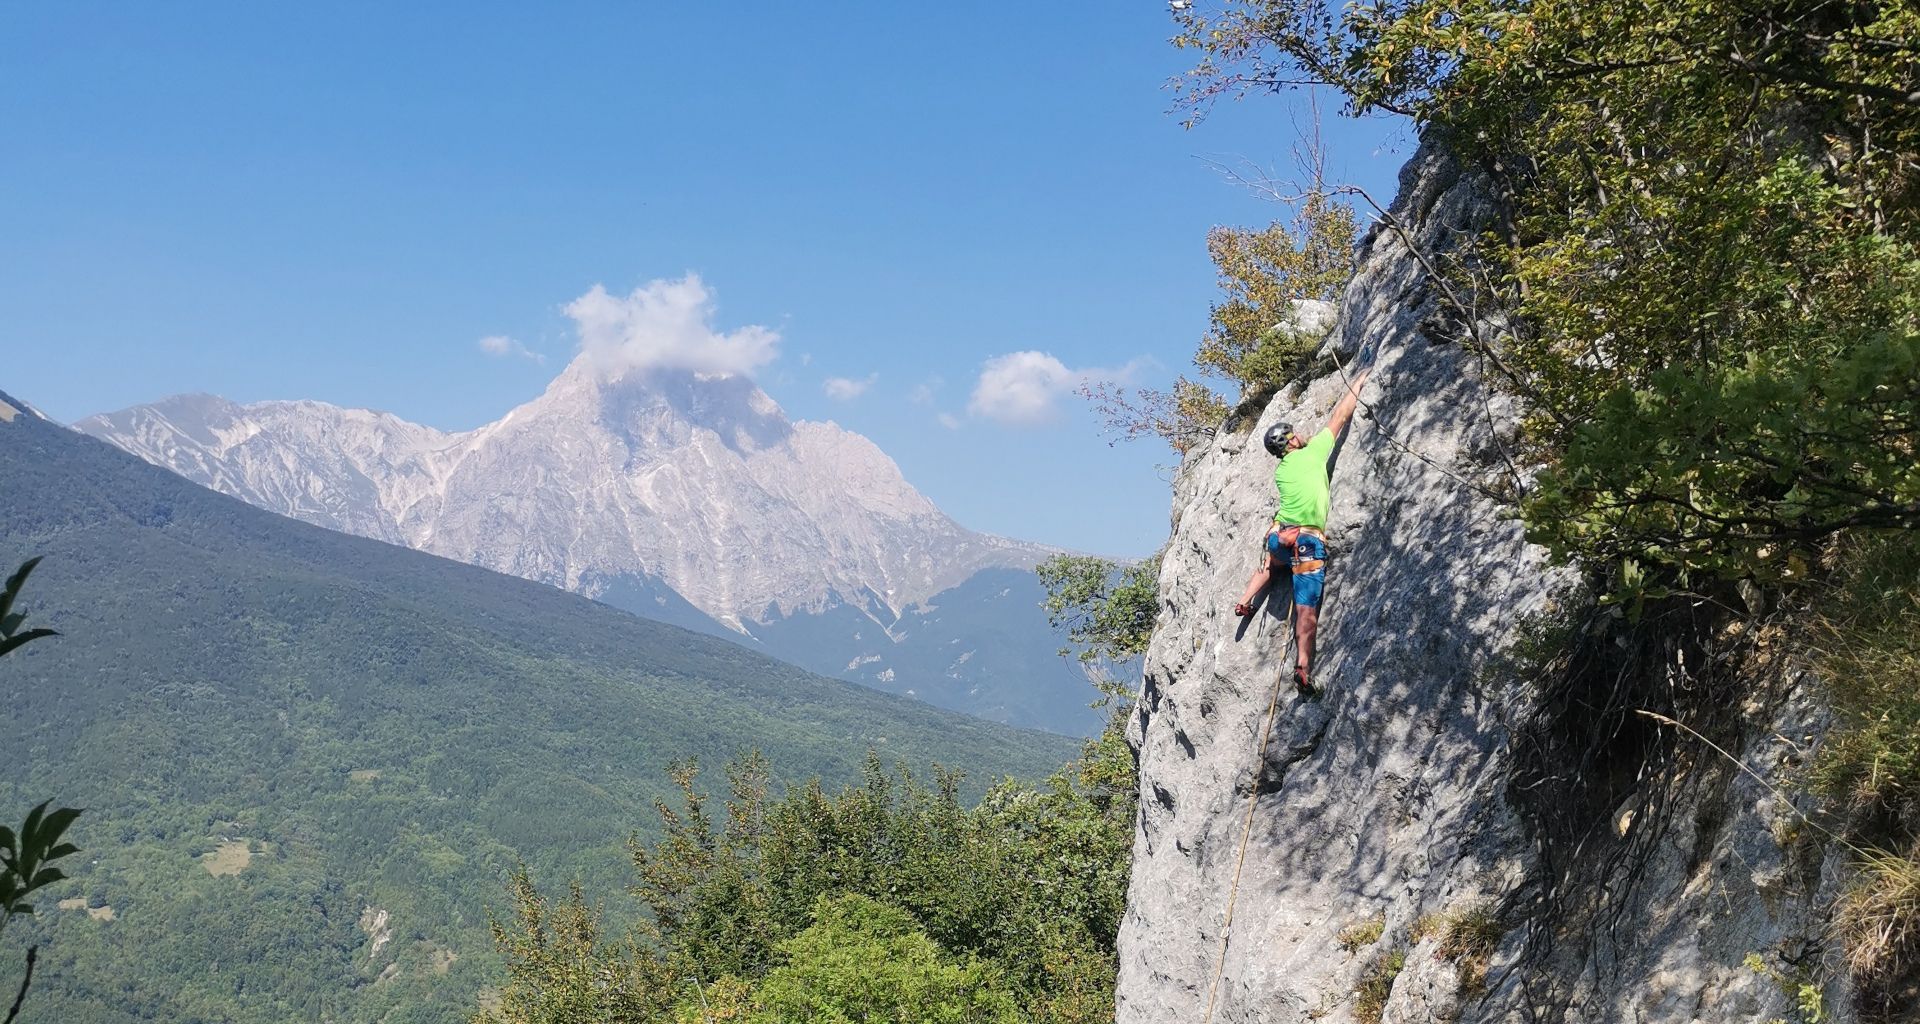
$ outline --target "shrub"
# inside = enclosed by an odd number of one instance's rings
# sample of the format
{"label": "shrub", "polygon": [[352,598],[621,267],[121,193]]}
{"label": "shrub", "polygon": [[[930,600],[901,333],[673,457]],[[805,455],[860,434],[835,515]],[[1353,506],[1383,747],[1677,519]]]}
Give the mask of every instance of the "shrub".
{"label": "shrub", "polygon": [[1208,253],[1216,268],[1224,298],[1212,307],[1209,327],[1194,357],[1199,369],[1239,385],[1241,404],[1263,401],[1309,367],[1322,335],[1297,322],[1297,303],[1303,300],[1336,301],[1353,272],[1353,244],[1357,225],[1352,208],[1332,198],[1318,181],[1301,199],[1291,220],[1276,221],[1264,229],[1216,228],[1208,233]]}
{"label": "shrub", "polygon": [[1368,969],[1361,980],[1354,1009],[1354,1019],[1360,1024],[1379,1024],[1394,983],[1405,966],[1407,953],[1403,947],[1392,951],[1375,962]]}
{"label": "shrub", "polygon": [[1316,324],[1303,323],[1298,307],[1305,300],[1334,302],[1352,275],[1356,216],[1326,185],[1316,140],[1304,160],[1312,182],[1296,197],[1288,197],[1291,214],[1262,228],[1216,227],[1207,234],[1207,248],[1223,297],[1211,306],[1208,325],[1193,360],[1201,375],[1231,384],[1231,397],[1200,381],[1181,375],[1168,391],[1125,388],[1106,382],[1083,385],[1078,392],[1095,404],[1109,434],[1121,441],[1157,435],[1182,454],[1210,434],[1230,411],[1247,414],[1309,369],[1324,334]]}
{"label": "shrub", "polygon": [[[1039,564],[1035,570],[1048,595],[1044,603],[1052,627],[1066,629],[1070,644],[1080,648],[1076,656],[1082,661],[1107,660],[1122,661],[1145,654],[1158,611],[1159,555],[1123,568],[1109,560],[1091,556],[1061,554]],[[1062,655],[1070,653],[1070,648],[1062,648]]]}
{"label": "shrub", "polygon": [[905,912],[863,896],[820,897],[812,925],[778,947],[786,961],[771,971],[760,985],[755,1000],[759,1010],[748,1019],[769,1024],[791,1021],[887,1021],[910,1024],[1015,1024],[1019,1018],[1011,995],[992,986],[988,968],[975,958],[949,959]]}
{"label": "shrub", "polygon": [[1859,876],[1841,899],[1836,917],[1842,930],[1849,967],[1858,978],[1877,980],[1902,977],[1915,963],[1916,953],[1920,953],[1920,842],[1903,853],[1884,850],[1864,850],[1860,858]]}

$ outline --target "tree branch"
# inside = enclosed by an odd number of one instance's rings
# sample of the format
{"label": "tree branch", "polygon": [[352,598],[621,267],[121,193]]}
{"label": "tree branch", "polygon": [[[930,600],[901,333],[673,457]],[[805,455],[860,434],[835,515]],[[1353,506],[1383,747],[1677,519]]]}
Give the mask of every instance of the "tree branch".
{"label": "tree branch", "polygon": [[3,1024],[13,1024],[22,1006],[26,995],[30,986],[37,957],[37,945],[29,947],[26,959],[26,969],[17,994]]}

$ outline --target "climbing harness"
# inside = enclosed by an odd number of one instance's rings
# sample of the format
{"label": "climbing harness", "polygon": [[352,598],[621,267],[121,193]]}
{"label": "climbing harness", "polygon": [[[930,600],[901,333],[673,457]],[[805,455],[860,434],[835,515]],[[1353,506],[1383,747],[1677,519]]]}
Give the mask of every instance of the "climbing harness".
{"label": "climbing harness", "polygon": [[[1260,778],[1265,769],[1265,755],[1270,743],[1272,726],[1276,717],[1282,686],[1287,677],[1287,670],[1284,666],[1275,678],[1250,785],[1245,818],[1222,928],[1222,936],[1216,960],[1216,966],[1209,989],[1208,1001],[1202,1024],[1212,1024],[1219,986],[1224,972],[1224,963],[1230,940],[1235,906],[1258,797]],[[1294,660],[1289,656],[1287,664]]]}

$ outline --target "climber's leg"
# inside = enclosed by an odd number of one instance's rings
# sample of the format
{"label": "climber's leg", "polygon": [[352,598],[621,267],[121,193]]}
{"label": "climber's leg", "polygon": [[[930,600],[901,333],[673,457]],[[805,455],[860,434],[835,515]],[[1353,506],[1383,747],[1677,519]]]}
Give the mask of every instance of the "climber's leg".
{"label": "climber's leg", "polygon": [[1311,661],[1317,627],[1318,608],[1296,605],[1295,616],[1296,647],[1298,652],[1295,675],[1296,683],[1301,689],[1311,689]]}
{"label": "climber's leg", "polygon": [[1267,555],[1262,558],[1260,566],[1250,579],[1239,601],[1234,607],[1234,614],[1243,617],[1250,616],[1253,612],[1254,602],[1258,596],[1268,585],[1277,566],[1277,559],[1271,555]]}
{"label": "climber's leg", "polygon": [[1291,563],[1297,657],[1295,678],[1297,686],[1304,691],[1311,688],[1311,669],[1319,609],[1324,591],[1326,551],[1324,539],[1304,532],[1297,538]]}
{"label": "climber's leg", "polygon": [[1280,568],[1280,560],[1287,549],[1282,543],[1280,528],[1276,525],[1266,535],[1263,541],[1264,556],[1258,568],[1250,579],[1239,601],[1234,606],[1234,613],[1243,618],[1253,614],[1254,603],[1258,596],[1271,582],[1272,574]]}

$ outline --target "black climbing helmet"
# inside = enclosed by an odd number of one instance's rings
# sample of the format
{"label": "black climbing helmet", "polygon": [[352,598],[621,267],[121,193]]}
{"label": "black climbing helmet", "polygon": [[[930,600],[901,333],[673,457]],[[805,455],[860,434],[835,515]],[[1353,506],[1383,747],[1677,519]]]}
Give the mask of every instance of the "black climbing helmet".
{"label": "black climbing helmet", "polygon": [[1264,445],[1271,454],[1277,457],[1283,457],[1287,451],[1287,441],[1293,434],[1293,429],[1289,423],[1282,422],[1276,424],[1267,431],[1264,437]]}

